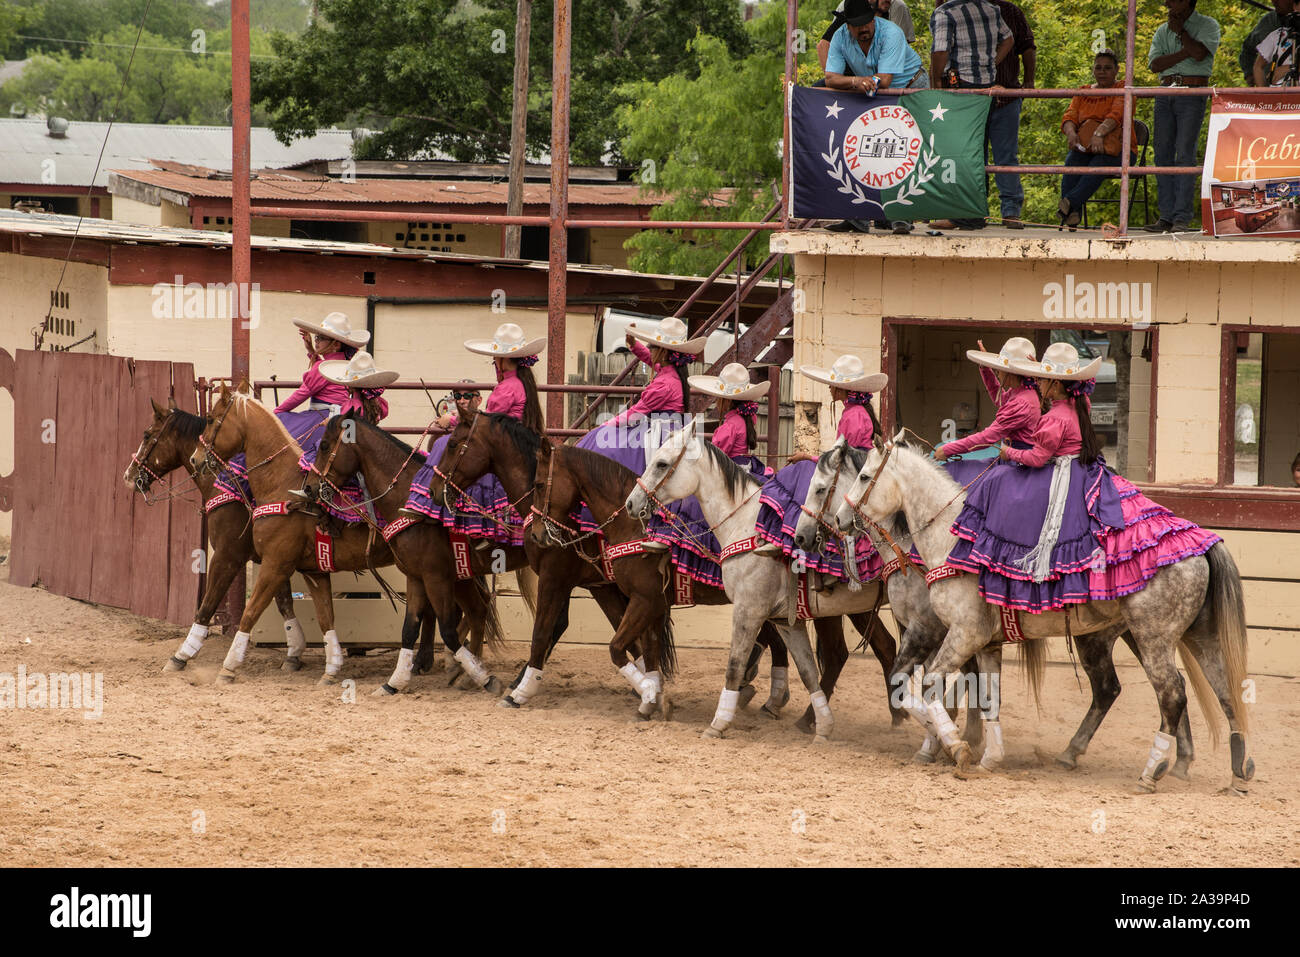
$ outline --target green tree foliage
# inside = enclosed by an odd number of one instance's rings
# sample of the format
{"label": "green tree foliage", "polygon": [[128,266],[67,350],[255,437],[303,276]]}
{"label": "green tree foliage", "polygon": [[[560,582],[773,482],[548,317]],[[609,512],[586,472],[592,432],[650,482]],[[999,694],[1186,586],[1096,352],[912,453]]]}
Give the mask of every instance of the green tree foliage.
{"label": "green tree foliage", "polygon": [[[254,66],[254,97],[270,111],[273,126],[285,139],[333,123],[362,124],[381,131],[361,146],[360,155],[370,158],[410,157],[436,149],[466,161],[498,160],[508,154],[513,75],[514,0],[483,0],[473,5],[453,0],[319,0],[319,20],[299,37],[276,36],[273,46],[279,58]],[[611,119],[621,100],[620,85],[633,78],[657,80],[692,68],[686,45],[700,28],[721,39],[735,55],[746,53],[737,4],[730,0],[586,0],[576,6],[572,23],[571,148],[574,163],[597,163],[617,147]],[[529,152],[536,157],[549,149],[553,7],[547,0],[533,3],[530,43]]]}

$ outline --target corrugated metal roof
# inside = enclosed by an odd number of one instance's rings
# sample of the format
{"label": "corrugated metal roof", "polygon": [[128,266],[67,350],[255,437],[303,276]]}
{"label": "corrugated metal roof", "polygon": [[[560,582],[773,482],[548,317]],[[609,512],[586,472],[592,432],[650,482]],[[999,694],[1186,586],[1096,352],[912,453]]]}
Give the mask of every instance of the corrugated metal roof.
{"label": "corrugated metal roof", "polygon": [[[505,207],[509,186],[504,183],[394,179],[358,179],[350,183],[282,172],[260,171],[250,187],[253,202],[309,202],[335,204],[383,205],[400,204],[448,204]],[[112,170],[123,178],[194,197],[230,199],[233,185],[228,179],[212,179],[166,170],[133,170]],[[663,202],[663,198],[641,192],[636,184],[618,185],[573,184],[569,188],[570,205],[614,205],[651,207]],[[550,184],[525,184],[524,205],[550,206]]]}
{"label": "corrugated metal roof", "polygon": [[[151,169],[150,159],[169,160],[201,166],[228,169],[231,163],[232,137],[231,128],[152,124],[114,123],[110,133],[108,123],[71,121],[65,138],[48,137],[44,118],[0,118],[0,182],[43,185],[46,160],[54,160],[53,172],[57,186],[88,186],[107,133],[108,141],[94,185],[107,186],[109,169]],[[324,130],[286,146],[278,142],[268,128],[251,128],[251,162],[254,167],[281,167],[314,160],[342,160],[351,156],[352,138],[349,130]]]}

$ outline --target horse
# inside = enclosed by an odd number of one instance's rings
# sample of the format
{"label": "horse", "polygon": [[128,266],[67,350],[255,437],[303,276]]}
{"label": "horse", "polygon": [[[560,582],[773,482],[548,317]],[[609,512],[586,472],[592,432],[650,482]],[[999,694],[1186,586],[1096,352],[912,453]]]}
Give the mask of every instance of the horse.
{"label": "horse", "polygon": [[[1225,545],[1220,541],[1203,555],[1189,557],[1161,568],[1142,590],[1115,600],[1090,601],[1062,611],[1022,616],[1021,629],[1029,640],[1062,634],[1087,635],[1124,625],[1141,651],[1141,664],[1157,693],[1162,723],[1138,781],[1138,791],[1150,793],[1171,765],[1168,752],[1187,705],[1184,681],[1175,664],[1175,650],[1184,650],[1183,659],[1214,738],[1218,734],[1209,704],[1216,696],[1229,725],[1233,793],[1244,794],[1254,773],[1254,760],[1247,755],[1248,714],[1238,695],[1246,676],[1247,637],[1240,574]],[[956,540],[950,529],[964,504],[965,491],[937,464],[901,443],[902,432],[883,449],[871,450],[835,519],[841,532],[856,528],[859,512],[873,520],[904,511],[918,551],[931,570],[943,567]],[[989,640],[995,625],[993,608],[981,597],[977,576],[961,574],[946,580],[944,591],[932,590],[931,599],[937,612],[951,627],[930,668],[948,683],[956,666]],[[909,684],[909,710],[926,712],[960,772],[969,770],[970,752],[938,701],[918,702],[920,681]]]}
{"label": "horse", "polygon": [[[905,573],[888,575],[886,581],[891,609],[904,628],[891,686],[897,689],[915,665],[928,664],[946,636],[947,624],[939,619],[931,604],[923,568],[917,575]],[[820,456],[794,536],[796,546],[809,552],[819,549],[826,533],[840,535],[839,529],[826,516],[835,516],[866,460],[867,452],[850,446],[842,437],[830,451]],[[1130,634],[1119,625],[1096,633],[1076,637],[1080,659],[1091,685],[1092,703],[1072,741],[1056,760],[1067,768],[1077,767],[1077,759],[1086,749],[1120,690],[1111,655],[1115,639],[1121,636],[1140,661],[1140,650]],[[1000,767],[1005,755],[998,715],[1001,701],[990,700],[973,732],[969,718],[963,736],[973,749],[982,737],[988,742],[979,764],[988,771]],[[1178,756],[1171,773],[1186,780],[1193,753],[1189,720],[1185,712],[1177,731]],[[1043,645],[1033,642],[1021,645],[1036,702],[1039,698],[1045,661]],[[988,676],[1000,672],[1000,636],[995,631],[990,643],[978,652],[979,671]],[[902,552],[911,548],[911,536],[901,512],[883,519],[884,533],[897,538]],[[933,732],[928,732],[915,760],[930,764],[941,746]],[[877,530],[868,525],[867,531],[879,551],[884,552],[885,544]],[[940,579],[933,586],[942,591],[950,579]],[[982,735],[978,731],[986,725],[990,733]]]}
{"label": "horse", "polygon": [[[627,518],[623,503],[634,487],[637,476],[618,462],[589,450],[564,445],[553,449],[544,442],[537,452],[534,504],[539,503],[529,534],[540,547],[564,546],[582,548],[594,537],[571,526],[571,514],[586,503],[612,549],[627,542],[639,542],[644,534],[639,522]],[[841,619],[818,620],[817,661],[822,670],[820,688],[829,699],[848,656]],[[760,712],[775,719],[790,697],[785,677],[788,662],[786,650],[774,628],[765,622],[758,641],[772,649],[773,679],[768,700],[760,707]],[[892,639],[875,618],[864,613],[852,619],[880,659],[887,673],[893,662]],[[693,585],[693,601],[698,604],[717,605],[729,602],[724,589],[697,580]],[[662,593],[671,587],[666,555],[659,555],[648,590],[657,584]],[[751,681],[757,669],[757,655],[748,661],[739,706],[744,707],[755,693]],[[810,707],[795,725],[811,734],[815,716]]]}
{"label": "horse", "polygon": [[[217,681],[231,684],[245,659],[252,629],[275,593],[282,588],[294,571],[306,572],[319,623],[324,633],[326,666],[318,685],[337,685],[343,662],[343,651],[334,627],[333,609],[327,576],[322,576],[322,558],[317,548],[316,516],[303,509],[301,499],[294,495],[304,478],[298,464],[302,449],[271,410],[247,393],[233,391],[224,383],[196,449],[190,456],[190,468],[215,475],[225,469],[231,457],[245,451],[249,464],[247,471],[254,499],[259,504],[252,515],[254,547],[262,559],[262,567]],[[391,551],[372,526],[350,525],[331,539],[331,566],[338,571],[370,570],[393,563]]]}
{"label": "horse", "polygon": [[[465,610],[479,639],[485,634],[490,647],[501,647],[501,633],[494,602],[482,583],[482,575],[527,567],[525,552],[519,546],[499,545],[486,554],[475,548],[467,549],[467,566],[459,573],[448,530],[435,522],[411,522],[400,515],[416,473],[424,463],[423,454],[364,418],[347,415],[332,417],[326,425],[315,462],[303,486],[307,499],[328,503],[348,477],[360,471],[367,489],[380,490],[369,500],[385,524],[383,533],[399,570],[407,577],[406,609],[402,632],[402,645],[393,674],[372,694],[383,697],[407,690],[413,673],[415,640],[429,620],[437,620],[444,643],[454,656],[448,680],[453,682],[462,668],[480,688],[498,696],[504,689],[499,679],[487,672],[476,648],[463,645],[454,625],[457,602]],[[529,577],[520,576],[521,589],[530,612],[536,607]]]}
{"label": "horse", "polygon": [[[698,434],[698,418],[668,438],[648,462],[645,471],[625,500],[627,511],[647,521],[651,508],[694,494],[721,548],[723,586],[733,605],[731,646],[724,687],[713,720],[703,733],[706,738],[720,738],[732,723],[745,664],[762,623],[771,620],[794,659],[815,713],[815,743],[829,740],[834,721],[826,696],[819,686],[818,671],[804,626],[794,627],[799,580],[783,562],[754,552],[761,483]],[[883,588],[878,579],[808,594],[808,618],[837,617],[877,609]]]}

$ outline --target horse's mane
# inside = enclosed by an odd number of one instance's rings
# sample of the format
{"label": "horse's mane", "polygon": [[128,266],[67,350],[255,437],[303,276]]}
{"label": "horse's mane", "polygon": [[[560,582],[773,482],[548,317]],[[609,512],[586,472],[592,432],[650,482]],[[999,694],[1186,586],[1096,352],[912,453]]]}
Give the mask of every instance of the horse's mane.
{"label": "horse's mane", "polygon": [[249,393],[234,393],[231,397],[231,401],[237,403],[244,414],[251,407],[263,413],[273,424],[289,447],[295,451],[301,457],[303,450],[299,444],[290,433],[278,416],[274,414],[273,410]]}
{"label": "horse's mane", "polygon": [[637,477],[632,471],[613,459],[594,451],[573,446],[560,446],[566,457],[571,459],[574,466],[580,467],[592,485],[602,488],[621,488],[629,481]]}
{"label": "horse's mane", "polygon": [[206,426],[206,420],[201,416],[173,407],[169,420],[169,425],[180,437],[184,439],[197,441],[202,434]]}
{"label": "horse's mane", "polygon": [[345,420],[352,421],[366,432],[384,440],[393,447],[394,451],[406,456],[414,455],[421,463],[427,459],[424,452],[412,449],[413,447],[386,430],[363,417],[350,415],[336,417],[340,423]]}
{"label": "horse's mane", "polygon": [[536,463],[536,454],[543,440],[539,434],[526,426],[520,421],[505,413],[481,413],[477,415],[485,416],[488,421],[500,428],[523,459],[529,472],[529,482],[535,481]]}
{"label": "horse's mane", "polygon": [[756,478],[747,470],[743,468],[716,446],[710,442],[699,439],[701,443],[707,451],[716,466],[723,474],[727,482],[730,493],[733,497],[738,497],[752,487],[760,484]]}

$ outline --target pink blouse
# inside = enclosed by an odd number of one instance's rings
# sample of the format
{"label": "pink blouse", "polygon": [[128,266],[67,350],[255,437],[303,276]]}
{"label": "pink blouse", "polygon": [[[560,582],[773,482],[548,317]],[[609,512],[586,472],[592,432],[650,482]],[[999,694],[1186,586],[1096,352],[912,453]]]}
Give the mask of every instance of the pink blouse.
{"label": "pink blouse", "polygon": [[350,391],[347,387],[327,380],[318,371],[319,362],[327,360],[346,360],[346,356],[341,352],[334,352],[318,358],[302,377],[302,385],[275,408],[275,412],[290,412],[304,401],[309,399],[329,405],[337,405],[344,410],[351,404],[359,407],[360,403],[352,399]]}
{"label": "pink blouse", "polygon": [[750,454],[747,442],[747,430],[745,420],[738,411],[732,408],[725,416],[713,434],[711,440],[713,444],[730,457],[734,458],[738,456]]}
{"label": "pink blouse", "polygon": [[865,407],[860,405],[847,405],[839,421],[836,435],[845,437],[849,444],[858,448],[871,449],[874,430],[870,415]]}
{"label": "pink blouse", "polygon": [[[527,392],[515,369],[511,369],[501,374],[497,385],[492,391],[482,409],[485,413],[498,413],[505,414],[522,421],[527,401]],[[459,421],[458,415],[454,413],[450,415],[450,429],[454,429]]]}
{"label": "pink blouse", "polygon": [[1052,405],[1048,412],[1043,415],[1029,440],[1032,447],[1026,450],[1008,449],[1008,455],[1012,460],[1030,467],[1041,467],[1057,456],[1078,454],[1082,447],[1082,440],[1076,412],[1071,401],[1067,399],[1058,399]]}
{"label": "pink blouse", "polygon": [[[654,412],[683,412],[682,390],[677,370],[667,362],[652,366],[656,373],[651,382],[647,385],[636,402],[605,425],[621,425]],[[650,350],[642,343],[634,340],[631,347],[633,352],[640,361],[648,365],[652,365]]]}
{"label": "pink blouse", "polygon": [[1030,442],[1041,417],[1038,395],[1030,385],[1024,382],[1017,388],[1010,390],[1001,389],[992,370],[981,366],[980,372],[986,388],[998,409],[995,419],[987,428],[963,438],[944,443],[943,448],[948,457],[995,445],[1005,440]]}

